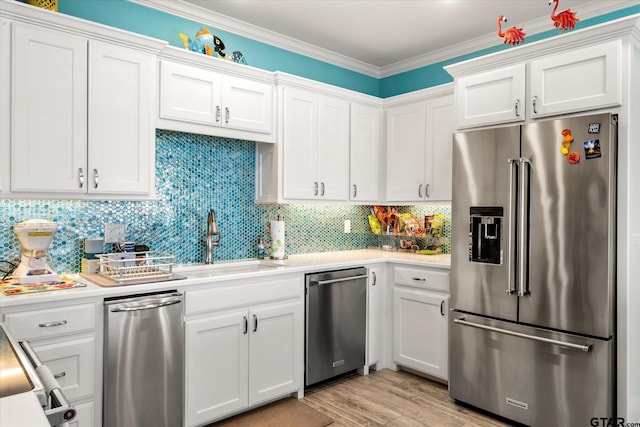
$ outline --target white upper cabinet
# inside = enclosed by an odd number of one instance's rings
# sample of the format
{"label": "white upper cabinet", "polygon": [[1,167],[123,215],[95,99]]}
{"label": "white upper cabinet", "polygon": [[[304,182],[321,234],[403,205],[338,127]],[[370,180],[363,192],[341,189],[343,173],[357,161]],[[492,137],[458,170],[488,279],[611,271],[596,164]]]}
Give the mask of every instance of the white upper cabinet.
{"label": "white upper cabinet", "polygon": [[382,113],[380,108],[355,103],[351,103],[350,142],[350,193],[349,197],[351,201],[377,203],[380,198],[380,171],[382,124]]}
{"label": "white upper cabinet", "polygon": [[[618,24],[611,24],[611,35],[602,27],[587,31],[578,31],[529,45],[525,45],[496,54],[478,58],[445,67],[455,79],[457,117],[457,128],[464,128],[522,121],[539,118],[619,106],[622,102],[621,80],[623,69],[623,42],[620,38],[608,41],[607,37],[614,38]],[[600,36],[592,35],[592,31],[599,32]],[[591,38],[596,36],[598,41],[594,43]]]}
{"label": "white upper cabinet", "polygon": [[520,64],[475,75],[463,77],[456,81],[456,98],[458,121],[459,127],[466,127],[497,123],[524,121],[526,101],[525,96],[525,64]]}
{"label": "white upper cabinet", "polygon": [[454,98],[452,94],[446,94],[431,98],[426,101],[426,176],[424,197],[426,201],[450,201],[452,197],[452,150],[453,134],[456,128]]}
{"label": "white upper cabinet", "polygon": [[334,201],[348,200],[349,166],[349,105],[348,101],[297,88],[285,87],[283,91],[282,143],[283,195],[285,199]]}
{"label": "white upper cabinet", "polygon": [[390,108],[386,110],[387,119],[386,136],[387,147],[386,154],[386,200],[390,202],[399,202],[414,201],[422,199],[424,195],[426,168],[425,156],[426,148],[426,107],[424,101],[413,103]]}
{"label": "white upper cabinet", "polygon": [[105,28],[99,28],[95,38],[88,36],[81,20],[16,3],[6,4],[7,9],[18,9],[12,15],[16,20],[2,19],[1,57],[10,61],[10,72],[3,72],[1,85],[10,95],[0,100],[0,119],[10,131],[0,133],[3,196],[33,198],[148,198],[154,194],[155,145],[156,69],[157,53],[166,43]]}
{"label": "white upper cabinet", "polygon": [[450,85],[444,85],[433,90],[421,91],[419,95],[414,94],[410,95],[414,102],[400,103],[404,96],[396,97],[392,105],[386,108],[386,201],[390,203],[401,203],[427,201],[451,201],[451,187],[452,135],[455,128],[455,107]]}
{"label": "white upper cabinet", "polygon": [[11,135],[10,139],[11,153],[11,192],[50,192],[55,191],[86,194],[87,154],[87,39],[78,36],[36,27],[32,25],[12,22],[11,71]]}
{"label": "white upper cabinet", "polygon": [[[166,129],[267,142],[274,142],[273,130],[274,126],[274,83],[268,81],[226,73],[226,68],[241,68],[246,66],[235,64],[230,64],[218,59],[180,50],[169,50],[180,61],[163,59],[160,68],[160,118],[158,122],[159,127]],[[203,58],[208,62],[202,63]]]}
{"label": "white upper cabinet", "polygon": [[153,109],[156,98],[155,78],[149,77],[156,74],[156,55],[99,41],[91,40],[89,44],[89,115],[88,176],[87,191],[91,193],[108,194],[151,194],[154,189],[155,151],[155,120]]}
{"label": "white upper cabinet", "polygon": [[532,117],[541,117],[564,113],[574,112],[620,105],[622,100],[621,79],[621,40],[611,42],[565,52],[559,55],[554,55],[534,60],[530,62],[530,82],[531,104],[530,109]]}

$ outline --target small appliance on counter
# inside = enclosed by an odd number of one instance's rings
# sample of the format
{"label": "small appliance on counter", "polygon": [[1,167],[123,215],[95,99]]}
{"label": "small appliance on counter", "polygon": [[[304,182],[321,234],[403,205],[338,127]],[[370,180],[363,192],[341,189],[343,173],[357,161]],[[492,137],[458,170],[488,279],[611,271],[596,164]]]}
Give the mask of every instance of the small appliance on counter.
{"label": "small appliance on counter", "polygon": [[47,251],[57,231],[57,225],[55,222],[38,219],[33,219],[15,224],[14,230],[20,241],[21,245],[21,262],[13,273],[13,277],[18,280],[20,284],[28,284],[57,281],[59,277],[50,266],[47,261]]}

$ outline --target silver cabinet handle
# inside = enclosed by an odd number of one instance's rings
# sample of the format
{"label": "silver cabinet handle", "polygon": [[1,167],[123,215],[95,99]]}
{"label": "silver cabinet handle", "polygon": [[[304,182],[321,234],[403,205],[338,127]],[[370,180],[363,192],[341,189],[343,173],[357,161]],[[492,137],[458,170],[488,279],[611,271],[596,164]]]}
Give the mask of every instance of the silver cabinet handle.
{"label": "silver cabinet handle", "polygon": [[67,322],[66,320],[62,320],[60,321],[56,321],[44,323],[40,323],[38,326],[42,328],[51,327],[62,326],[67,324]]}
{"label": "silver cabinet handle", "polygon": [[538,97],[537,96],[533,96],[532,101],[533,112],[534,114],[538,114],[537,107],[537,101]]}
{"label": "silver cabinet handle", "polygon": [[529,159],[523,157],[519,159],[520,165],[520,201],[519,199],[520,206],[519,231],[520,241],[519,239],[518,262],[518,296],[524,296],[529,294],[526,271],[526,261],[528,257],[527,249],[528,247],[528,243],[525,238],[526,227],[529,219],[528,216],[528,209],[526,205],[528,200],[528,187],[529,185],[526,165],[530,165],[531,163]]}
{"label": "silver cabinet handle", "polygon": [[128,312],[146,310],[159,308],[175,304],[182,302],[182,298],[171,298],[160,302],[129,306],[125,304],[121,305],[117,305],[113,306],[110,310],[112,312]]}
{"label": "silver cabinet handle", "polygon": [[254,325],[253,332],[257,332],[258,326],[258,320],[257,315],[253,314]]}
{"label": "silver cabinet handle", "polygon": [[321,182],[321,194],[319,195],[324,196],[325,194],[325,186],[324,182]]}
{"label": "silver cabinet handle", "polygon": [[417,281],[426,282],[426,278],[423,278],[413,277],[412,280]]}
{"label": "silver cabinet handle", "polygon": [[53,377],[56,379],[61,378],[66,376],[66,372],[64,371],[61,372],[53,375]]}
{"label": "silver cabinet handle", "polygon": [[377,277],[375,272],[372,272],[373,281],[372,286],[375,286],[377,283]]}
{"label": "silver cabinet handle", "polygon": [[425,191],[425,195],[428,199],[431,195],[430,194],[430,184],[426,184]]}
{"label": "silver cabinet handle", "polygon": [[353,198],[357,197],[357,185],[355,184],[353,184]]}
{"label": "silver cabinet handle", "polygon": [[230,111],[228,107],[225,107],[225,124],[227,124],[229,123],[230,115]]}
{"label": "silver cabinet handle", "polygon": [[312,285],[323,285],[327,284],[343,282],[348,281],[362,279],[366,279],[368,275],[360,275],[358,276],[353,276],[342,278],[329,280],[319,281],[313,281],[308,284]]}
{"label": "silver cabinet handle", "polygon": [[561,341],[548,338],[540,337],[494,327],[475,323],[467,321],[464,317],[458,319],[454,319],[454,323],[490,331],[518,337],[551,344],[567,348],[581,350],[585,352],[590,352],[592,348],[592,344],[581,345]]}
{"label": "silver cabinet handle", "polygon": [[244,327],[243,334],[247,334],[248,332],[248,321],[247,316],[243,316]]}
{"label": "silver cabinet handle", "polygon": [[420,198],[424,197],[422,195],[422,190],[423,184],[420,184],[418,190],[419,199]]}
{"label": "silver cabinet handle", "polygon": [[83,168],[79,168],[79,177],[78,175],[79,183],[79,188],[83,188],[84,182],[84,173]]}
{"label": "silver cabinet handle", "polygon": [[314,196],[317,196],[318,194],[318,182],[314,182]]}
{"label": "silver cabinet handle", "polygon": [[216,123],[219,123],[220,121],[221,114],[221,110],[220,106],[216,106]]}
{"label": "silver cabinet handle", "polygon": [[444,316],[445,315],[444,310],[444,305],[445,301],[443,300],[442,300],[440,306],[440,310],[441,316]]}
{"label": "silver cabinet handle", "polygon": [[94,178],[94,188],[98,188],[99,180],[98,170],[94,168],[93,170]]}
{"label": "silver cabinet handle", "polygon": [[516,117],[520,117],[520,110],[519,112],[520,106],[520,100],[518,99],[516,99],[514,106],[515,113]]}
{"label": "silver cabinet handle", "polygon": [[515,273],[515,247],[513,237],[513,229],[516,223],[515,219],[513,217],[513,208],[514,200],[513,202],[514,186],[514,173],[518,160],[509,158],[508,160],[509,182],[509,196],[508,201],[509,205],[508,207],[509,223],[507,224],[508,230],[509,257],[510,267],[508,275],[506,294],[511,295],[515,294],[516,290],[513,284],[513,277]]}

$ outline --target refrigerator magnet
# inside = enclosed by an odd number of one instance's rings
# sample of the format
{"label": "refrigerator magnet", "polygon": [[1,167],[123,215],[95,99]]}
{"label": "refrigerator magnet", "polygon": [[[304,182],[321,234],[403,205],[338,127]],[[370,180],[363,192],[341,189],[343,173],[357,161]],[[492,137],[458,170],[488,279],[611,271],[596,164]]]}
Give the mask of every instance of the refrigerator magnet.
{"label": "refrigerator magnet", "polygon": [[589,123],[588,126],[588,133],[591,134],[599,134],[600,130],[600,123]]}
{"label": "refrigerator magnet", "polygon": [[568,163],[571,164],[575,164],[579,163],[580,159],[580,155],[579,153],[575,151],[572,151],[568,153],[566,157]]}
{"label": "refrigerator magnet", "polygon": [[561,132],[561,134],[563,138],[561,150],[561,153],[566,156],[569,152],[569,150],[570,146],[574,139],[572,133],[570,129],[565,128]]}
{"label": "refrigerator magnet", "polygon": [[584,142],[585,159],[601,158],[601,150],[600,143],[598,139],[588,140]]}

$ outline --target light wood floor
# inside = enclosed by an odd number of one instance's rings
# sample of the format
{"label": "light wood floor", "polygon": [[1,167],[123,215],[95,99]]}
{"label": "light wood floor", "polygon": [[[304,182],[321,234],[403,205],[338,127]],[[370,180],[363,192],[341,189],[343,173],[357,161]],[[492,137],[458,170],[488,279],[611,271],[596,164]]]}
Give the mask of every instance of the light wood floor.
{"label": "light wood floor", "polygon": [[472,427],[507,426],[511,425],[491,417],[455,403],[449,396],[445,385],[402,371],[395,372],[387,369],[375,371],[366,376],[351,376],[306,392],[303,403],[331,417],[335,422],[329,427],[374,426],[407,427],[441,426],[454,427]]}

